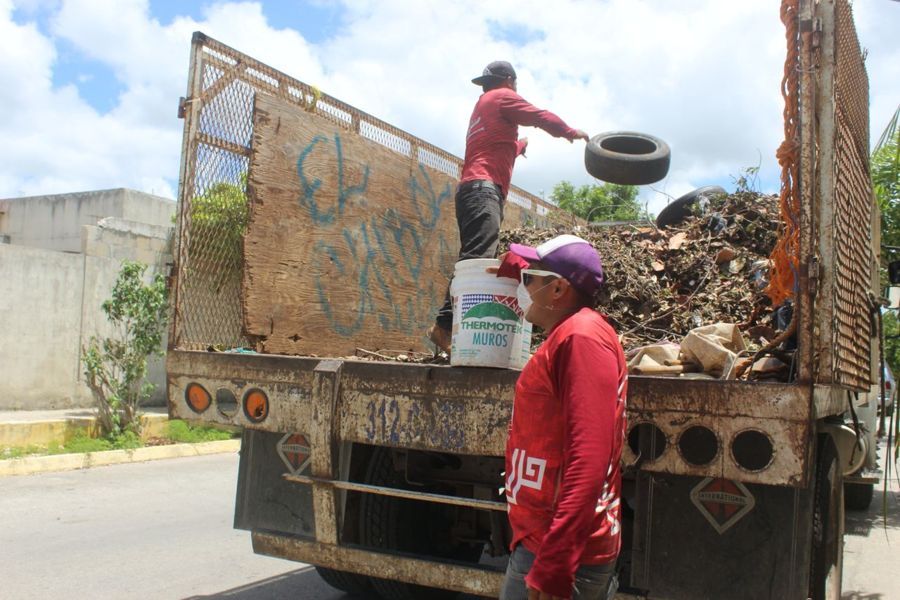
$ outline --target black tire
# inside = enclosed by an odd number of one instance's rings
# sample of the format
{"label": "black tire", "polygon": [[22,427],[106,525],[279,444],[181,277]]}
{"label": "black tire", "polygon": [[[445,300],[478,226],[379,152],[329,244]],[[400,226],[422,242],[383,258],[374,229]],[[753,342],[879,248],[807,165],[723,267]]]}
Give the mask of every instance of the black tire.
{"label": "black tire", "polygon": [[589,174],[598,179],[611,183],[627,185],[644,185],[659,181],[665,177],[668,172],[670,163],[670,150],[666,142],[653,136],[635,132],[607,132],[592,137],[585,149],[585,167]]}
{"label": "black tire", "polygon": [[657,217],[656,222],[657,226],[663,228],[680,223],[692,214],[692,206],[700,197],[705,196],[723,195],[727,194],[726,190],[719,186],[713,185],[698,188],[681,196],[667,205],[660,213]]}
{"label": "black tire", "polygon": [[818,437],[814,495],[809,586],[808,595],[811,600],[839,600],[841,596],[841,584],[843,560],[844,503],[843,494],[844,488],[841,468],[836,448],[830,436],[824,435]]}
{"label": "black tire", "polygon": [[372,586],[370,578],[363,575],[316,566],[315,569],[320,576],[328,585],[351,595],[358,595],[362,596],[372,592]]}
{"label": "black tire", "polygon": [[844,492],[845,508],[850,510],[859,511],[866,511],[870,506],[874,496],[874,484],[845,483],[844,488]]}
{"label": "black tire", "polygon": [[[363,494],[360,503],[360,537],[363,544],[369,547],[417,554],[421,553],[434,554],[441,535],[434,530],[434,524],[440,522],[439,507],[394,497],[372,494]],[[421,586],[393,580],[381,579],[373,577],[371,581],[374,589],[384,600],[449,600],[458,596],[457,592]],[[405,487],[403,478],[394,470],[390,450],[377,447],[372,454],[365,477],[366,484],[401,488]]]}

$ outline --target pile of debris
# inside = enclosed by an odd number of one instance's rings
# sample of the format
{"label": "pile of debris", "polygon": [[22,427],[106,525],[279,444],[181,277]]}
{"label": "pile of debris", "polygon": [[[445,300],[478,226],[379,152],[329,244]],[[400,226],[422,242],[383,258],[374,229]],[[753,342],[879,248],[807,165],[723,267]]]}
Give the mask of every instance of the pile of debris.
{"label": "pile of debris", "polygon": [[[534,246],[558,235],[570,232],[591,242],[603,260],[606,281],[596,308],[612,322],[632,363],[639,360],[648,347],[674,345],[672,356],[652,373],[661,375],[703,370],[678,346],[691,331],[695,336],[700,328],[737,326],[734,334],[741,347],[728,371],[714,376],[788,380],[790,357],[783,354],[775,367],[757,368],[764,360],[751,366],[751,356],[777,338],[790,322],[790,306],[775,311],[764,291],[768,283],[769,258],[781,228],[778,196],[741,191],[731,194],[713,195],[692,208],[680,222],[661,228],[652,222],[607,225],[574,223],[568,214],[552,213],[549,228],[525,227],[500,233],[500,254],[504,253],[512,242]],[[347,358],[415,363],[447,363],[447,356],[404,351],[358,349],[355,356]],[[544,338],[543,332],[534,332],[531,346],[536,347]],[[646,374],[647,365],[640,365],[632,372]]]}
{"label": "pile of debris", "polygon": [[718,322],[736,324],[747,335],[751,350],[774,338],[777,330],[769,300],[763,292],[768,280],[769,256],[777,239],[779,228],[778,196],[743,191],[738,193],[710,197],[702,215],[698,207],[683,222],[661,229],[652,223],[602,226],[594,224],[587,226],[557,224],[549,229],[523,228],[501,233],[501,253],[512,243],[536,245],[558,234],[572,233],[590,241],[600,253],[604,266],[606,281],[597,309],[607,315],[619,334],[626,349],[667,341],[678,342],[692,329]]}

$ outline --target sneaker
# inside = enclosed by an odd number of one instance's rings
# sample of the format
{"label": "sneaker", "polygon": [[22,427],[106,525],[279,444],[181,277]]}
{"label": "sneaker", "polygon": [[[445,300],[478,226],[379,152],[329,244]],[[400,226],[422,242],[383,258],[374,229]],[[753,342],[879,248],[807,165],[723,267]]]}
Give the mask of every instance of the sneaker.
{"label": "sneaker", "polygon": [[449,354],[451,346],[451,332],[436,324],[428,330],[428,337],[435,345],[439,350]]}

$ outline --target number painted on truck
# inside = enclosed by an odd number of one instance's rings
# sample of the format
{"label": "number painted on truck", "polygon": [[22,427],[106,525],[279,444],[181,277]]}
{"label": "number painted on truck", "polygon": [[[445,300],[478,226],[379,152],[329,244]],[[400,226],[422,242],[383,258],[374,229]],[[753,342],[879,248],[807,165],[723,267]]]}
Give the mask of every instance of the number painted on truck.
{"label": "number painted on truck", "polygon": [[414,399],[405,402],[394,399],[383,398],[370,400],[366,406],[365,427],[365,436],[368,441],[398,445],[402,443],[411,443],[415,440],[419,440],[431,447],[457,451],[465,446],[465,434],[462,422],[465,416],[463,406],[451,403],[429,403],[424,408],[421,401]]}
{"label": "number painted on truck", "polygon": [[367,420],[366,435],[369,440],[382,439],[390,443],[399,443],[400,437],[399,431],[401,414],[399,404],[396,399],[386,400],[371,400],[367,407]]}

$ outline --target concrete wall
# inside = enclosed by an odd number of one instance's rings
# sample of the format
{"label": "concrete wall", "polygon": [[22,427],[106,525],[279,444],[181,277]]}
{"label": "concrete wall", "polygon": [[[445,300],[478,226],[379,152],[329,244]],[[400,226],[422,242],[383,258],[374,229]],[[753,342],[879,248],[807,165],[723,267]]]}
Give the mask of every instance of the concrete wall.
{"label": "concrete wall", "polygon": [[11,245],[0,245],[0,312],[3,316],[3,327],[0,333],[0,409],[34,408],[58,408],[90,405],[90,399],[80,379],[78,353],[81,342],[82,301],[85,260],[83,256]]}
{"label": "concrete wall", "polygon": [[69,252],[81,252],[82,234],[81,228],[86,225],[95,225],[103,218],[116,217],[133,222],[165,227],[171,227],[176,204],[173,200],[122,188],[116,189],[0,200],[0,237],[6,236],[6,243]]}
{"label": "concrete wall", "polygon": [[[92,406],[93,399],[83,380],[80,351],[92,336],[105,337],[113,332],[100,307],[109,296],[123,260],[135,260],[151,265],[149,271],[165,272],[172,227],[135,222],[115,217],[106,217],[91,225],[79,226],[78,254],[12,244],[0,244],[0,312],[3,316],[3,326],[0,330],[0,409],[45,409]],[[163,404],[165,399],[165,373],[162,358],[151,361],[149,379],[158,386],[149,404]],[[56,233],[68,231],[66,227],[58,227]],[[164,211],[158,211],[157,216],[162,218]]]}

